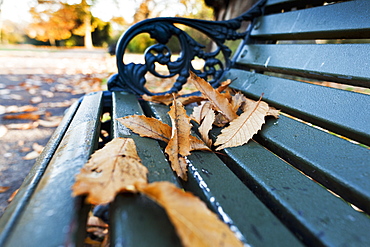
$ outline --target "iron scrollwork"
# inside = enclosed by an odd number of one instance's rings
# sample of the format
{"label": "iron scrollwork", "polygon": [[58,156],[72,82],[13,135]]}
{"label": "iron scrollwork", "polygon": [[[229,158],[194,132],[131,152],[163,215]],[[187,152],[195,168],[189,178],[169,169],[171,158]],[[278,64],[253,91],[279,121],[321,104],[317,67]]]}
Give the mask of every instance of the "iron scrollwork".
{"label": "iron scrollwork", "polygon": [[[268,0],[261,0],[248,11],[236,18],[225,21],[214,21],[200,20],[177,17],[172,18],[164,17],[149,19],[145,20],[134,25],[125,32],[119,41],[116,50],[118,73],[111,78],[108,83],[108,89],[111,91],[127,91],[139,95],[145,94],[149,95],[170,93],[180,91],[184,83],[186,83],[190,70],[194,72],[199,76],[205,79],[211,77],[213,78],[209,81],[214,87],[219,83],[223,74],[231,65],[231,50],[224,44],[226,40],[231,40],[242,39],[246,36],[247,32],[237,32],[243,21],[250,21],[254,18],[262,15],[264,3]],[[158,43],[147,48],[144,54],[145,64],[124,63],[123,58],[127,47],[129,43],[133,38],[142,33],[148,33],[152,39],[155,39]],[[145,86],[146,80],[144,76],[148,72],[160,78],[168,78],[178,75],[176,81],[170,90],[162,93],[154,93],[149,91]],[[204,51],[205,46],[197,42],[184,31],[175,26],[175,24],[182,24],[195,29],[203,33],[211,39],[217,46],[216,50],[211,52]],[[172,53],[167,44],[171,37],[176,36],[182,51],[179,56],[175,61],[171,61]],[[190,62],[197,57],[204,60],[204,65],[202,70],[195,70]],[[162,75],[155,70],[156,63],[166,66],[169,73],[166,75]],[[222,54],[224,62],[217,58],[218,54]]]}

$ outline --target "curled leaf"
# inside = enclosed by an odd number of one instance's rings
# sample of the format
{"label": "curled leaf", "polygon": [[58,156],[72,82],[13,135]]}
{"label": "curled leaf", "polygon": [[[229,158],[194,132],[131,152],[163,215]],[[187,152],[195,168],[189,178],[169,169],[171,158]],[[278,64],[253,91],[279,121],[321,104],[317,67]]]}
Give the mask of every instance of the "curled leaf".
{"label": "curled leaf", "polygon": [[190,123],[190,119],[187,115],[185,110],[183,106],[180,102],[175,99],[168,113],[171,119],[172,125],[172,133],[171,138],[166,147],[165,152],[169,157],[171,164],[172,169],[176,172],[179,177],[186,181],[187,177],[186,170],[187,172],[187,164],[184,157],[190,154],[190,131],[191,127]]}
{"label": "curled leaf", "polygon": [[208,209],[204,202],[190,193],[186,192],[172,184],[168,182],[155,182],[145,186],[141,186],[137,189],[143,193],[163,207],[174,227],[184,247],[203,246],[216,247],[227,246],[240,247],[244,245],[234,234],[224,222],[220,221],[216,214]]}
{"label": "curled leaf", "polygon": [[234,119],[238,116],[232,108],[229,102],[227,97],[219,92],[215,89],[207,82],[203,79],[199,77],[194,73],[190,71],[190,78],[197,88],[202,94],[204,96],[210,101],[215,109],[220,112],[230,121]]}
{"label": "curled leaf", "polygon": [[148,171],[146,167],[142,165],[141,161],[137,153],[135,144],[132,138],[116,138],[105,145],[105,147],[95,152],[81,170],[79,174],[76,175],[76,181],[72,188],[74,196],[83,195],[87,195],[86,202],[94,204],[103,204],[111,202],[119,192],[136,192],[135,184],[147,183],[147,175]]}

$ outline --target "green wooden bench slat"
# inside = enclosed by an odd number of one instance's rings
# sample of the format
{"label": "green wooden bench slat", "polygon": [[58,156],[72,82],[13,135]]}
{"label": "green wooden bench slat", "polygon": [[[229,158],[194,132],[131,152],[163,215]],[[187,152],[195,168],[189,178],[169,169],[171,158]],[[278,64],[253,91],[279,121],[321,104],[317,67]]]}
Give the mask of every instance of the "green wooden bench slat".
{"label": "green wooden bench slat", "polygon": [[330,39],[359,38],[370,38],[370,16],[368,12],[370,8],[370,1],[365,0],[352,1],[295,11],[264,16],[259,18],[252,32],[252,36],[277,40],[302,39]]}
{"label": "green wooden bench slat", "polygon": [[304,171],[308,175],[348,201],[370,214],[370,150],[337,137],[292,119],[281,115],[277,121],[268,121],[256,139],[269,149],[299,169]]}
{"label": "green wooden bench slat", "polygon": [[0,246],[4,246],[6,239],[10,234],[12,230],[16,225],[17,220],[21,215],[24,209],[28,205],[29,200],[36,188],[45,170],[57,148],[68,127],[70,122],[78,108],[80,102],[75,102],[68,110],[65,115],[61,122],[55,131],[34,165],[23,182],[17,194],[7,208],[0,220]]}
{"label": "green wooden bench slat", "polygon": [[287,113],[304,120],[367,145],[370,145],[370,113],[370,96],[368,95],[341,90],[285,79],[234,69],[226,73],[226,78],[236,79],[231,85],[231,87],[241,91],[251,98],[257,99],[264,93],[263,99],[271,104]]}
{"label": "green wooden bench slat", "polygon": [[290,45],[286,44],[282,45],[245,45],[237,61],[239,64],[262,70],[272,71],[280,73],[298,75],[303,77],[320,79],[335,82],[342,82],[347,84],[368,87],[370,79],[370,73],[368,68],[370,67],[370,50],[367,44],[322,44],[324,45],[306,44],[300,45],[296,44]]}
{"label": "green wooden bench slat", "polygon": [[225,153],[229,156],[229,166],[266,205],[294,232],[303,238],[305,243],[311,246],[367,246],[370,241],[370,236],[368,230],[370,226],[370,222],[367,215],[356,211],[344,201],[330,193],[323,187],[313,181],[285,162],[277,156],[255,142],[251,141],[246,145],[239,147],[225,149]]}
{"label": "green wooden bench slat", "polygon": [[71,194],[71,187],[79,170],[86,162],[93,151],[96,147],[98,134],[95,130],[99,129],[101,110],[101,103],[102,93],[98,93],[85,96],[59,146],[53,156],[22,214],[19,218],[4,246],[62,246],[70,244],[81,244],[84,239],[84,231],[87,216],[88,206],[81,206],[83,197],[73,198]]}
{"label": "green wooden bench slat", "polygon": [[[111,206],[110,215],[111,223],[110,227],[111,231],[111,244],[114,246],[118,245],[127,246],[181,246],[181,245],[172,225],[169,221],[163,209],[158,206],[157,204],[143,196],[118,196]],[[175,184],[179,187],[179,183],[171,169],[157,141],[149,138],[142,138],[132,132],[114,119],[130,115],[142,115],[143,112],[135,95],[124,93],[115,92],[113,95],[113,132],[115,137],[122,137],[134,139],[138,152],[143,164],[149,169],[148,179],[150,182],[159,181],[169,181]]]}
{"label": "green wooden bench slat", "polygon": [[[189,166],[188,172],[189,178],[187,182],[183,183],[185,190],[190,191],[205,201],[210,209],[219,215],[219,217],[235,228],[244,236],[248,244],[255,246],[273,246],[279,243],[279,246],[300,246],[301,244],[286,228],[256,197],[230,170],[214,153],[197,151],[188,156]],[[170,120],[168,115],[169,107],[154,103],[148,102],[148,106],[151,111],[151,115],[170,125]]]}

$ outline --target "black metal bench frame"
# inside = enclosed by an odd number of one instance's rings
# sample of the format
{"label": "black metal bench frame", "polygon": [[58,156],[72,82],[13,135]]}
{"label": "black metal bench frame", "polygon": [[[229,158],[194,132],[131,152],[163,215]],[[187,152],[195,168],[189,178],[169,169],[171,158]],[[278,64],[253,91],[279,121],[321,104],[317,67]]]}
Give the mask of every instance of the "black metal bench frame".
{"label": "black metal bench frame", "polygon": [[[370,2],[365,0],[346,1],[323,6],[324,0],[262,0],[248,12],[233,20],[214,22],[181,18],[158,18],[137,23],[123,35],[117,47],[117,62],[119,73],[109,80],[109,92],[100,92],[87,95],[71,107],[0,221],[0,246],[69,246],[82,245],[85,235],[86,219],[91,206],[83,204],[83,197],[72,198],[70,189],[75,175],[99,145],[100,130],[106,130],[113,137],[129,137],[134,139],[143,163],[149,170],[149,181],[169,181],[197,195],[248,244],[255,246],[368,246],[370,242],[370,148],[370,95],[363,94],[306,83],[300,80],[326,80],[370,89],[370,43],[363,41],[370,38]],[[189,75],[189,69],[206,79],[213,78],[210,82],[214,87],[225,78],[235,79],[231,87],[256,100],[263,94],[263,100],[283,111],[279,120],[268,119],[262,130],[245,146],[224,149],[221,154],[196,152],[189,156],[189,180],[185,183],[174,176],[158,142],[152,139],[137,137],[114,119],[135,114],[144,114],[169,122],[166,106],[140,100],[139,94],[154,94],[146,89],[144,75],[148,72],[163,78],[178,76],[175,85],[166,93],[179,91]],[[111,244],[122,246],[179,246],[180,242],[162,209],[144,196],[118,196],[109,208],[109,216]],[[144,53],[146,64],[124,64],[123,59],[128,42],[137,35],[146,32],[159,42]],[[204,47],[173,24],[184,24],[199,30],[211,37],[217,46],[216,52],[205,52]],[[183,51],[177,60],[171,61],[171,51],[165,44],[173,34],[178,38]],[[223,43],[229,39],[243,39],[235,56],[231,59],[231,50]],[[311,40],[358,39],[354,44],[317,44]],[[205,61],[204,70],[195,70],[190,61],[197,56]],[[170,75],[161,75],[155,71],[155,63],[166,64]],[[236,32],[242,21],[252,21],[246,32]],[[112,115],[112,122],[100,123],[101,115],[108,112]],[[354,144],[327,131],[338,134],[362,144]],[[290,43],[276,44],[276,40],[289,40]],[[218,59],[222,54],[224,61]]]}

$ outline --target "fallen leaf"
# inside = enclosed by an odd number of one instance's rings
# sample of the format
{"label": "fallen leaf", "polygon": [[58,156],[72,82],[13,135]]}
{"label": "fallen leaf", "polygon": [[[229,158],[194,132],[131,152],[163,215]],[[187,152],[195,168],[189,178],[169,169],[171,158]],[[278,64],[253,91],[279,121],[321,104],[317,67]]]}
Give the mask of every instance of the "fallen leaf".
{"label": "fallen leaf", "polygon": [[7,201],[8,203],[12,202],[14,198],[17,194],[19,190],[20,189],[18,189],[14,191],[8,199]]}
{"label": "fallen leaf", "polygon": [[219,219],[218,216],[208,209],[205,203],[190,193],[183,190],[168,182],[156,182],[143,186],[139,186],[138,190],[156,202],[164,208],[178,235],[184,247],[203,246],[215,247],[228,246],[232,246],[234,247],[243,246],[243,244],[235,235],[226,224]]}
{"label": "fallen leaf", "polygon": [[38,109],[40,108],[29,105],[27,105],[19,107],[15,105],[13,105],[6,107],[6,108],[5,112],[8,113],[14,113],[27,112],[31,112],[38,111]]}
{"label": "fallen leaf", "polygon": [[0,193],[3,193],[9,190],[11,188],[8,186],[0,186]]}
{"label": "fallen leaf", "polygon": [[204,118],[201,124],[198,129],[202,139],[207,146],[210,147],[212,146],[212,141],[209,137],[209,132],[212,128],[215,119],[215,115],[214,111],[208,111],[207,115]]}
{"label": "fallen leaf", "polygon": [[190,123],[190,117],[187,116],[186,111],[181,103],[175,99],[168,113],[171,119],[172,127],[172,131],[171,138],[166,147],[165,152],[169,157],[172,169],[177,173],[177,175],[185,181],[187,180],[187,165],[186,161],[184,157],[190,155],[190,141],[189,139],[191,126]]}
{"label": "fallen leaf", "polygon": [[6,115],[2,117],[5,119],[19,119],[34,120],[38,120],[42,114],[42,113],[38,112],[40,113],[25,113],[10,115]]}
{"label": "fallen leaf", "polygon": [[168,93],[164,95],[156,95],[150,96],[145,94],[141,96],[144,100],[153,102],[160,103],[167,105],[170,105],[172,103],[173,99],[173,95],[169,93]]}
{"label": "fallen leaf", "polygon": [[203,141],[192,135],[190,135],[190,151],[196,151],[194,150],[203,151],[211,151],[211,150]]}
{"label": "fallen leaf", "polygon": [[193,120],[200,124],[204,118],[208,113],[209,111],[213,111],[211,102],[206,101],[202,101],[200,105],[193,108],[193,111],[191,116]]}
{"label": "fallen leaf", "polygon": [[131,130],[136,133],[143,137],[148,137],[166,142],[167,144],[171,137],[171,128],[169,125],[165,124],[159,120],[154,118],[149,118],[145,116],[137,115],[132,115],[125,117],[117,119],[119,122]]}
{"label": "fallen leaf", "polygon": [[21,159],[25,160],[29,160],[36,159],[40,154],[40,153],[34,150],[35,151],[32,151],[27,154]]}
{"label": "fallen leaf", "polygon": [[6,125],[8,129],[12,129],[25,130],[37,128],[39,126],[38,122],[34,121],[36,122],[26,123],[20,123],[10,124]]}
{"label": "fallen leaf", "polygon": [[254,134],[256,134],[261,128],[265,121],[265,117],[269,109],[269,107],[267,103],[260,100],[247,107],[249,108],[236,119],[230,123],[230,125],[222,130],[220,135],[217,138],[215,144],[216,146],[221,145],[215,149],[220,150],[229,147],[233,147],[242,145],[250,140]]}
{"label": "fallen leaf", "polygon": [[0,125],[0,139],[2,137],[7,133],[8,129],[6,126],[2,125]]}
{"label": "fallen leaf", "polygon": [[[116,119],[122,124],[128,128],[135,133],[136,133],[143,137],[147,137],[163,141],[167,143],[171,138],[171,133],[172,131],[170,126],[160,121],[160,120],[139,115],[132,115]],[[194,136],[190,136],[190,141],[191,151],[196,150],[210,151],[208,147],[200,140]]]}
{"label": "fallen leaf", "polygon": [[268,112],[267,111],[267,116],[272,116],[276,118],[279,118],[280,110],[279,110],[275,108],[270,106]]}
{"label": "fallen leaf", "polygon": [[43,98],[42,100],[42,97],[38,96],[34,97],[32,97],[30,101],[32,104],[36,104],[42,102]]}
{"label": "fallen leaf", "polygon": [[190,80],[194,83],[197,88],[202,94],[204,96],[211,102],[215,109],[224,115],[230,121],[238,117],[238,116],[232,108],[230,104],[229,103],[228,98],[224,95],[220,93],[215,89],[207,82],[203,79],[199,77],[194,73],[190,71]]}
{"label": "fallen leaf", "polygon": [[127,138],[115,138],[104,146],[103,148],[95,152],[84,166],[76,176],[76,181],[72,188],[73,192],[73,196],[83,195],[87,195],[86,202],[94,204],[105,204],[113,201],[116,195],[121,192],[136,192],[135,185],[137,183],[147,183],[147,175],[148,171],[146,167],[142,165],[141,161],[137,153],[135,144],[133,139]]}
{"label": "fallen leaf", "polygon": [[227,79],[226,81],[221,82],[220,86],[217,88],[217,91],[221,93],[222,92],[232,83],[232,80],[231,79]]}
{"label": "fallen leaf", "polygon": [[62,121],[62,117],[57,116],[54,118],[49,118],[49,120],[44,120],[40,119],[37,121],[40,126],[50,128],[57,127],[60,123]]}

